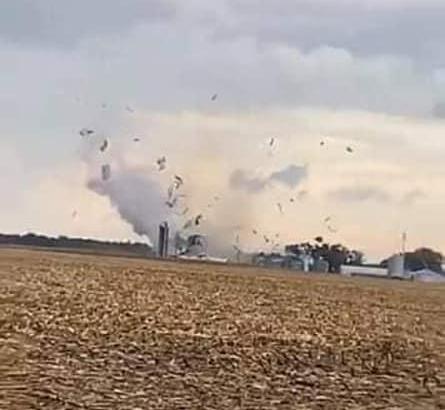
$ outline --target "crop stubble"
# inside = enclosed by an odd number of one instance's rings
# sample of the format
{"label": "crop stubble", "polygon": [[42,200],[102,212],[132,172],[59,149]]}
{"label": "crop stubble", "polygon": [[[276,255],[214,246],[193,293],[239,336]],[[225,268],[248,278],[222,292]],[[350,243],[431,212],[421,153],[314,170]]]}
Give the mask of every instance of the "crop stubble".
{"label": "crop stubble", "polygon": [[186,264],[23,251],[0,250],[0,409],[192,409],[196,408],[217,409],[426,409],[445,408],[445,287],[381,281],[351,280],[321,276],[312,277],[227,266]]}

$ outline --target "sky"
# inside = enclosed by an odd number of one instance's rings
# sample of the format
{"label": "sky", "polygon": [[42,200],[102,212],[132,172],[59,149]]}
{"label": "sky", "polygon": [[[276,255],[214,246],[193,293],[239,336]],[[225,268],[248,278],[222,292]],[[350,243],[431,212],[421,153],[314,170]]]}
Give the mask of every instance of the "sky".
{"label": "sky", "polygon": [[[0,232],[36,232],[108,239],[146,240],[131,223],[133,217],[150,219],[151,236],[159,218],[168,217],[163,209],[164,193],[175,173],[184,177],[187,202],[195,214],[203,213],[202,231],[230,242],[234,235],[245,250],[263,248],[262,236],[279,237],[279,243],[305,241],[321,234],[327,240],[363,250],[370,260],[377,260],[399,250],[402,233],[407,231],[408,247],[429,246],[445,252],[445,226],[442,215],[445,203],[444,169],[445,105],[445,50],[440,42],[445,37],[445,2],[437,0],[280,0],[269,2],[257,0],[77,0],[0,0],[0,190]],[[106,186],[100,180],[100,170],[103,163],[110,163],[113,180]],[[96,132],[89,142],[78,134],[84,126]],[[155,159],[166,155],[168,169],[159,172]],[[111,146],[104,154],[97,147],[105,137]]]}

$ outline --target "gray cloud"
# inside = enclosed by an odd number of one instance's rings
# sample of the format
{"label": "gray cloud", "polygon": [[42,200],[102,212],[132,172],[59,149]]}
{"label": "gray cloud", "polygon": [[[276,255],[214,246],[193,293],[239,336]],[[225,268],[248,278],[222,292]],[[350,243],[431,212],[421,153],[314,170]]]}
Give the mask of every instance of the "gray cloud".
{"label": "gray cloud", "polygon": [[[276,20],[263,17],[262,11],[271,11],[280,27],[281,20],[297,17],[303,19],[291,3],[281,2],[280,6],[253,3],[259,11],[242,8],[240,12],[231,4],[224,8],[225,1],[218,1],[214,13],[205,8],[203,0],[190,3],[132,0],[125,4],[100,0],[87,5],[86,0],[78,2],[31,2],[28,10],[23,0],[19,0],[0,15],[0,36],[11,41],[40,44],[77,45],[74,50],[32,48],[0,43],[0,63],[2,67],[0,107],[7,112],[6,122],[14,121],[14,107],[18,119],[26,115],[31,133],[52,113],[47,123],[50,128],[59,119],[63,123],[76,115],[79,108],[67,107],[68,97],[73,101],[79,94],[98,108],[104,99],[113,107],[126,101],[143,110],[169,111],[186,110],[236,112],[242,110],[273,108],[317,107],[360,110],[408,115],[430,115],[435,101],[445,98],[445,81],[432,80],[432,68],[425,69],[415,60],[388,55],[369,56],[343,42],[322,41],[310,48],[285,39],[273,41],[273,35],[264,34],[270,40],[261,44],[256,32],[218,38],[215,29],[230,34],[231,26],[251,27],[239,22],[243,19]],[[35,14],[47,16],[42,3],[64,15],[55,26],[29,14],[33,7],[41,10]],[[329,17],[320,18],[308,5],[300,2],[301,8],[315,14],[307,18],[315,24],[320,24]],[[3,19],[13,22],[18,19],[25,22],[7,27]],[[209,105],[210,95],[218,93],[218,100]],[[162,19],[163,24],[144,24],[154,19]],[[307,30],[310,39],[317,35],[318,30]],[[292,22],[289,29],[298,31],[300,26]],[[22,67],[32,67],[32,76]],[[92,112],[95,107],[88,106],[84,112]],[[260,24],[253,20],[251,30]],[[345,26],[343,20],[333,25]],[[352,7],[341,3],[338,8]],[[115,34],[109,38],[103,34]]]}
{"label": "gray cloud", "polygon": [[244,190],[249,193],[258,193],[264,190],[274,182],[277,182],[289,188],[296,188],[307,176],[307,168],[304,166],[299,166],[292,164],[280,170],[272,173],[266,177],[259,177],[253,176],[247,171],[240,169],[233,171],[229,179],[229,184],[233,189]]}
{"label": "gray cloud", "polygon": [[414,189],[405,193],[402,198],[401,203],[404,205],[411,205],[418,201],[418,200],[426,197],[426,195],[424,191],[420,189]]}
{"label": "gray cloud", "polygon": [[240,169],[236,169],[231,175],[229,181],[230,186],[235,189],[245,190],[250,193],[258,193],[264,190],[268,184],[268,179],[264,179],[256,177],[251,177],[247,171]]}
{"label": "gray cloud", "polygon": [[437,118],[445,118],[445,102],[438,102],[440,103],[436,103],[433,109],[433,116]]}
{"label": "gray cloud", "polygon": [[294,188],[299,185],[302,180],[307,177],[307,168],[304,166],[298,166],[292,164],[282,170],[272,173],[269,178],[272,181],[277,181],[289,187],[290,188]]}
{"label": "gray cloud", "polygon": [[445,35],[443,21],[445,17],[445,4],[440,0],[408,1],[389,0],[368,2],[363,1],[297,0],[283,0],[275,2],[264,2],[260,0],[229,0],[228,3],[237,17],[231,20],[226,24],[222,23],[219,32],[219,36],[252,36],[262,43],[274,42],[288,44],[306,50],[326,45],[348,49],[360,55],[378,54],[408,56],[424,61],[442,65],[445,61],[445,52],[439,50],[440,39]]}
{"label": "gray cloud", "polygon": [[0,37],[9,42],[40,45],[72,46],[85,37],[94,37],[106,34],[115,34],[133,28],[139,24],[171,17],[176,9],[170,0],[78,0],[74,1],[60,0],[0,0]]}
{"label": "gray cloud", "polygon": [[172,22],[185,33],[198,27],[203,28],[215,44],[250,39],[261,45],[267,44],[284,45],[307,52],[321,47],[328,47],[346,49],[360,57],[375,55],[398,56],[416,59],[423,67],[445,65],[445,52],[441,46],[441,40],[445,35],[445,4],[439,0],[411,1],[386,0],[382,1],[281,0],[274,2],[266,2],[259,0],[221,0],[213,2],[210,8],[206,0],[196,0],[184,2],[180,0],[80,0],[72,2],[65,0],[0,0],[0,38],[17,43],[55,45],[72,45],[83,39],[109,34],[118,34],[141,25],[156,21]]}
{"label": "gray cloud", "polygon": [[331,199],[343,201],[348,202],[362,202],[366,201],[387,202],[391,200],[391,196],[384,190],[380,188],[376,187],[368,186],[355,186],[353,187],[345,187],[332,191],[328,193],[328,197]]}

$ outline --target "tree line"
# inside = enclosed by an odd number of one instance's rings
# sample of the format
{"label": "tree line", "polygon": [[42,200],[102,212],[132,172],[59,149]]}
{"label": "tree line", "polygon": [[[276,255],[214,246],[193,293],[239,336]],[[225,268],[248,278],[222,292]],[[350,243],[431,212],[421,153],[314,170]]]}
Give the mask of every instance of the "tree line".
{"label": "tree line", "polygon": [[[285,252],[299,257],[306,255],[312,257],[314,261],[321,260],[327,261],[329,272],[334,273],[340,273],[341,265],[363,265],[365,261],[365,254],[359,250],[351,249],[341,244],[332,244],[326,243],[322,237],[318,236],[311,242],[305,242],[286,245]],[[426,247],[422,247],[410,252],[405,252],[405,269],[411,271],[417,271],[423,269],[429,269],[438,273],[444,273],[442,267],[444,260],[442,253]],[[388,267],[388,259],[375,266]]]}

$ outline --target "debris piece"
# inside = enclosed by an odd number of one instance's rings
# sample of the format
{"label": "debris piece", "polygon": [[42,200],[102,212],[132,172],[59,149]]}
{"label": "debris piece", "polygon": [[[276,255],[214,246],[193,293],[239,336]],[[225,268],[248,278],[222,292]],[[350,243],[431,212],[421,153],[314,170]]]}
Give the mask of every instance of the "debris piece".
{"label": "debris piece", "polygon": [[175,175],[174,178],[175,184],[176,182],[177,188],[178,188],[184,184],[184,182],[183,178],[177,175]]}
{"label": "debris piece", "polygon": [[273,137],[272,137],[269,142],[269,146],[272,147],[273,146],[275,142],[275,138]]}
{"label": "debris piece", "polygon": [[294,198],[290,198],[289,202],[290,201],[292,203],[296,202],[295,201],[295,199]]}
{"label": "debris piece", "polygon": [[277,205],[278,209],[281,215],[282,213],[282,216],[284,212],[283,209],[282,204],[278,202]]}
{"label": "debris piece", "polygon": [[166,201],[166,205],[170,208],[176,207],[175,206],[178,200],[178,197],[176,197]]}
{"label": "debris piece", "polygon": [[257,230],[253,229],[252,232],[255,236],[256,235],[258,234]]}
{"label": "debris piece", "polygon": [[106,139],[104,139],[104,140],[100,147],[100,151],[103,152],[108,148],[109,144],[108,140]]}
{"label": "debris piece", "polygon": [[138,137],[134,137],[133,140],[133,142],[140,142],[140,138]]}
{"label": "debris piece", "polygon": [[194,222],[195,226],[199,226],[203,217],[203,216],[204,215],[200,214],[196,216],[194,220]]}
{"label": "debris piece", "polygon": [[[171,202],[174,197],[175,193],[184,183],[183,179],[180,176],[176,175],[175,175],[173,183],[168,187],[168,200]],[[178,198],[177,196],[174,202],[175,204]],[[180,195],[179,197],[185,197],[184,196],[184,195]]]}
{"label": "debris piece", "polygon": [[320,146],[324,146],[325,144],[325,142],[324,141],[320,141]]}
{"label": "debris piece", "polygon": [[266,243],[270,243],[271,242],[269,238],[265,235],[263,235],[264,240]]}
{"label": "debris piece", "polygon": [[131,113],[134,113],[134,111],[131,107],[127,105],[125,108],[126,110],[127,111]]}
{"label": "debris piece", "polygon": [[330,216],[329,216],[324,219],[324,223],[329,223],[327,222],[331,221],[332,217]]}
{"label": "debris piece", "polygon": [[314,240],[318,243],[322,243],[323,241],[323,237],[319,236],[317,236]]}
{"label": "debris piece", "polygon": [[105,181],[109,180],[111,176],[111,168],[109,164],[104,164],[106,165],[102,165],[101,172],[102,170],[102,180]]}
{"label": "debris piece", "polygon": [[346,149],[347,152],[352,153],[353,153],[353,150],[349,145]]}
{"label": "debris piece", "polygon": [[192,227],[194,220],[195,219],[191,219],[187,220],[183,226],[183,230],[186,230]]}
{"label": "debris piece", "polygon": [[94,130],[86,128],[82,128],[79,132],[80,135],[84,137],[91,135],[94,133]]}
{"label": "debris piece", "polygon": [[217,93],[216,93],[212,95],[211,100],[214,101],[217,99],[218,95]]}
{"label": "debris piece", "polygon": [[75,219],[78,215],[78,213],[75,209],[72,213],[72,218]]}
{"label": "debris piece", "polygon": [[165,170],[166,166],[166,161],[167,161],[165,156],[158,158],[156,162],[158,166],[158,170],[161,171]]}

